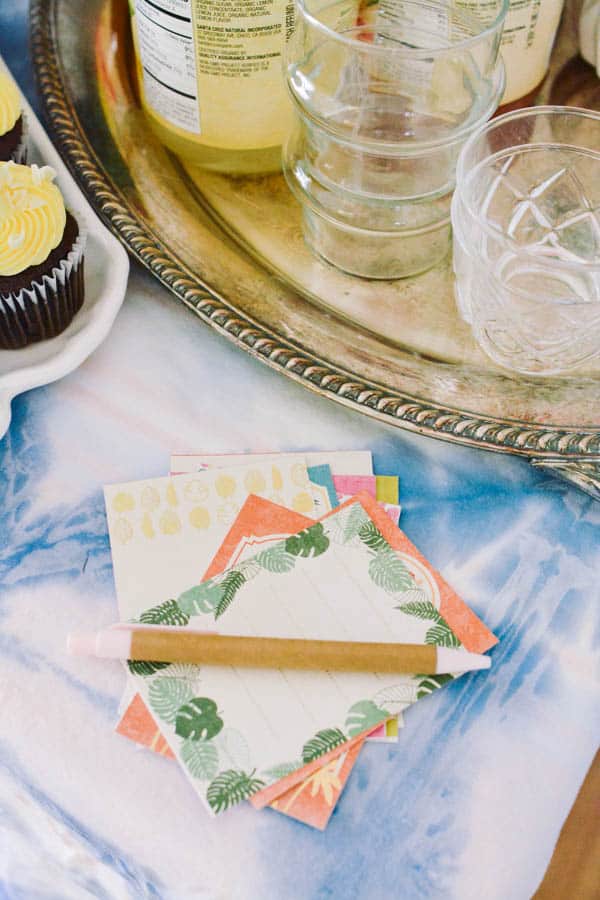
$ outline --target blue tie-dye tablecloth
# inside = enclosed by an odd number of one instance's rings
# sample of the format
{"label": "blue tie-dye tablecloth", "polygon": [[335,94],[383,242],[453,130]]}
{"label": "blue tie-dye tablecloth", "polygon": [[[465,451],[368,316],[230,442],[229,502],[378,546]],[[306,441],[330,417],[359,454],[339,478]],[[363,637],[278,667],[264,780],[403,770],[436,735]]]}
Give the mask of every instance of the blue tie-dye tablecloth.
{"label": "blue tie-dye tablecloth", "polygon": [[[256,363],[195,321],[134,265],[126,303],[107,342],[77,373],[50,387],[33,391],[14,402],[12,427],[0,446],[0,898],[130,898],[308,900],[315,898],[453,898],[457,900],[519,900],[530,896],[542,877],[561,828],[600,739],[600,504],[531,470],[522,462],[409,436],[357,416],[312,395]],[[241,809],[210,822],[183,777],[170,762],[138,750],[112,732],[124,679],[121,667],[67,658],[63,644],[68,629],[98,627],[115,620],[116,608],[101,484],[165,473],[171,449],[186,447],[220,449],[373,448],[377,469],[402,476],[403,528],[502,639],[489,677],[465,678],[410,710],[398,747],[368,747],[363,753],[327,831],[323,835],[272,813]],[[33,96],[23,0],[0,3],[0,49],[28,95]]]}

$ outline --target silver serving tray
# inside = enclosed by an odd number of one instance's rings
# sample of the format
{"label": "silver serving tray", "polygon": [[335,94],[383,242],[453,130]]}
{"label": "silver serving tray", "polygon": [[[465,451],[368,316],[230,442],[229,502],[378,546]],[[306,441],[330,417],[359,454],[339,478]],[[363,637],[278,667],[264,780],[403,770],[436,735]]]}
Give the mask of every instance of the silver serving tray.
{"label": "silver serving tray", "polygon": [[[126,0],[31,0],[32,57],[49,126],[66,161],[93,206],[129,250],[200,319],[261,361],[323,396],[391,424],[434,437],[491,450],[518,454],[569,480],[600,500],[600,363],[569,377],[545,379],[513,376],[490,363],[478,349],[455,308],[450,260],[421,277],[393,282],[369,282],[341,274],[311,256],[302,242],[299,211],[281,176],[234,179],[186,167],[159,146],[137,103]],[[555,49],[551,72],[537,101],[598,106],[600,87],[591,68],[578,59],[568,14]]]}

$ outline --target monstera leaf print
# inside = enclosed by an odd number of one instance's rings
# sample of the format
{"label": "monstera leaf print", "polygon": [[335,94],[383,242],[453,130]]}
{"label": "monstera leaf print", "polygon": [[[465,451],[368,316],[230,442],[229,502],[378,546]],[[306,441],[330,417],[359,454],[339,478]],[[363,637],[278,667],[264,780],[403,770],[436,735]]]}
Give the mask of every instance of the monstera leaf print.
{"label": "monstera leaf print", "polygon": [[287,551],[285,545],[282,543],[276,545],[261,552],[254,558],[260,567],[270,572],[278,574],[286,573],[290,571],[294,568],[296,561],[296,557]]}
{"label": "monstera leaf print", "polygon": [[212,741],[200,741],[189,739],[184,741],[181,746],[180,753],[182,759],[191,775],[195,778],[206,780],[213,779],[217,773],[219,759],[218,750]]}
{"label": "monstera leaf print", "polygon": [[415,587],[414,580],[408,569],[397,554],[388,543],[374,523],[369,520],[362,524],[358,531],[358,536],[363,544],[369,549],[371,557],[368,568],[369,576],[376,585],[391,594],[407,591]]}
{"label": "monstera leaf print", "polygon": [[162,720],[170,724],[174,724],[179,708],[193,698],[193,692],[185,680],[168,676],[155,679],[150,686],[148,695],[151,708]]}
{"label": "monstera leaf print", "polygon": [[218,714],[217,705],[213,700],[203,697],[197,697],[184,704],[178,709],[175,719],[175,730],[177,735],[185,739],[190,738],[197,741],[208,741],[221,731],[224,723]]}
{"label": "monstera leaf print", "polygon": [[388,711],[379,707],[372,700],[364,700],[356,703],[349,709],[345,723],[348,732],[351,737],[355,736],[365,731],[371,727],[375,727],[391,715]]}
{"label": "monstera leaf print", "polygon": [[368,569],[370,577],[377,586],[383,588],[386,592],[391,594],[404,591],[412,587],[414,581],[408,569],[393,549],[386,544],[382,549],[378,550],[370,561]]}
{"label": "monstera leaf print", "polygon": [[212,580],[207,582],[197,585],[187,590],[180,595],[177,601],[177,605],[183,613],[189,617],[194,615],[207,614],[213,613],[221,600],[222,594],[219,584],[215,584]]}
{"label": "monstera leaf print", "polygon": [[249,774],[242,771],[231,769],[220,773],[208,786],[206,795],[209,804],[215,813],[219,813],[240,802],[250,797],[266,785],[263,781],[254,777],[254,771]]}
{"label": "monstera leaf print", "polygon": [[247,580],[259,571],[259,566],[252,561],[243,564],[245,571],[231,569],[219,581],[211,580],[195,586],[182,593],[177,600],[177,604],[181,611],[188,616],[213,613],[215,618],[219,618],[227,609],[234,599],[237,592]]}
{"label": "monstera leaf print", "polygon": [[189,617],[180,607],[174,599],[169,599],[160,604],[145,611],[141,615],[139,621],[144,624],[163,624],[171,626],[186,626],[189,622]]}
{"label": "monstera leaf print", "polygon": [[454,680],[454,676],[450,674],[437,674],[425,676],[426,675],[416,676],[419,681],[417,691],[417,699],[421,699],[434,691],[450,681]]}
{"label": "monstera leaf print", "polygon": [[389,711],[390,715],[396,715],[407,706],[416,701],[417,697],[417,685],[410,682],[401,682],[394,685],[390,685],[383,688],[376,692],[372,699],[379,708],[383,708]]}
{"label": "monstera leaf print", "polygon": [[302,752],[302,756],[304,764],[310,763],[339,746],[347,741],[347,736],[338,728],[320,730],[315,736],[304,745]]}
{"label": "monstera leaf print", "polygon": [[285,543],[285,550],[294,556],[307,557],[315,557],[325,553],[329,546],[329,539],[321,523],[311,526],[295,535],[289,537]]}

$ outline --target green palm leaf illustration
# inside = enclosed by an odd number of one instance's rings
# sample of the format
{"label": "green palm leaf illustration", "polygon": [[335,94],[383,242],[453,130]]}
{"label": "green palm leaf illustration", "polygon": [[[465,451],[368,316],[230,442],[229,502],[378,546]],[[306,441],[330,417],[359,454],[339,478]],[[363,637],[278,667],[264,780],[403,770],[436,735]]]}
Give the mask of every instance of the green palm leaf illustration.
{"label": "green palm leaf illustration", "polygon": [[343,529],[343,542],[348,543],[358,536],[359,532],[363,526],[369,522],[367,514],[359,502],[352,504],[346,516]]}
{"label": "green palm leaf illustration", "polygon": [[295,556],[287,551],[284,544],[280,543],[259,553],[255,558],[256,561],[261,567],[270,572],[279,574],[289,572],[294,568],[296,560]]}
{"label": "green palm leaf illustration", "polygon": [[381,708],[389,710],[391,714],[396,714],[410,704],[416,701],[417,697],[417,686],[409,682],[402,682],[395,685],[386,686],[375,693],[372,699],[375,704]]}
{"label": "green palm leaf illustration", "polygon": [[423,620],[432,620],[438,623],[441,619],[441,616],[432,603],[428,601],[416,601],[405,603],[396,608],[407,614],[411,615]]}
{"label": "green palm leaf illustration", "polygon": [[242,771],[231,769],[222,772],[209,784],[206,795],[209,805],[215,812],[219,813],[248,798],[265,786],[263,781],[254,777],[254,771],[249,774]]}
{"label": "green palm leaf illustration", "polygon": [[155,679],[150,686],[148,695],[151,708],[163,721],[171,724],[175,722],[178,710],[193,697],[193,692],[185,680],[168,676]]}
{"label": "green palm leaf illustration", "polygon": [[303,767],[304,763],[301,759],[293,762],[283,763],[262,771],[262,775],[270,781],[278,781],[284,778]]}
{"label": "green palm leaf illustration", "polygon": [[423,675],[415,677],[419,680],[417,691],[417,699],[423,698],[450,681],[452,681],[454,677],[450,674],[437,674],[426,676]]}
{"label": "green palm leaf illustration", "polygon": [[262,569],[254,557],[238,563],[238,571],[243,575],[246,582],[248,582],[259,574]]}
{"label": "green palm leaf illustration", "polygon": [[205,697],[197,697],[182,705],[177,711],[175,721],[175,730],[177,735],[185,739],[190,738],[197,741],[208,741],[221,731],[224,723],[218,714],[217,705],[213,700]]}
{"label": "green palm leaf illustration", "polygon": [[456,648],[461,646],[461,643],[445,621],[440,618],[439,622],[428,630],[424,640],[426,644],[432,644],[449,648]]}
{"label": "green palm leaf illustration", "polygon": [[294,556],[307,557],[315,557],[321,555],[328,549],[330,541],[321,523],[318,523],[288,538],[285,543],[285,550]]}
{"label": "green palm leaf illustration", "polygon": [[171,626],[186,626],[189,621],[189,616],[182,610],[174,599],[169,599],[160,604],[145,611],[141,615],[139,621],[145,624],[165,624]]}
{"label": "green palm leaf illustration", "polygon": [[189,739],[182,743],[180,753],[182,759],[191,775],[196,778],[207,780],[213,779],[217,773],[218,769],[218,750],[211,740],[206,742]]}
{"label": "green palm leaf illustration", "polygon": [[395,552],[387,545],[384,549],[379,550],[369,563],[369,575],[375,584],[391,594],[407,590],[413,586],[414,581],[408,569]]}
{"label": "green palm leaf illustration", "polygon": [[233,601],[238,591],[244,584],[246,580],[244,574],[237,570],[230,570],[219,584],[221,592],[221,598],[215,609],[215,619],[219,618],[227,609]]}
{"label": "green palm leaf illustration", "polygon": [[304,764],[310,763],[339,746],[347,741],[347,736],[338,728],[320,730],[316,735],[305,744],[302,751],[302,756]]}
{"label": "green palm leaf illustration", "polygon": [[359,539],[372,550],[376,552],[380,550],[389,548],[389,545],[375,524],[369,519],[359,529],[358,533]]}
{"label": "green palm leaf illustration", "polygon": [[167,662],[132,660],[127,660],[127,664],[130,672],[135,675],[146,676],[152,675],[156,672],[169,666],[171,664]]}
{"label": "green palm leaf illustration", "polygon": [[181,594],[177,601],[177,605],[184,614],[188,616],[196,615],[213,613],[221,599],[222,595],[220,585],[212,580],[210,580],[192,587]]}
{"label": "green palm leaf illustration", "polygon": [[390,713],[386,710],[379,707],[371,700],[364,700],[356,703],[349,709],[345,723],[348,732],[351,737],[359,734],[368,729],[372,726],[373,728],[386,719],[390,717]]}

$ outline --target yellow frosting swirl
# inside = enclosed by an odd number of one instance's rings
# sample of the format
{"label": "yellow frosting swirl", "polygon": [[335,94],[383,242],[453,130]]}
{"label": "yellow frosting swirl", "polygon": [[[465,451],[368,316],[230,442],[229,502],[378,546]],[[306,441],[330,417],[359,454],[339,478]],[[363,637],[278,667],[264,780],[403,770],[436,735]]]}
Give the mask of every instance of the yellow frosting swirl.
{"label": "yellow frosting swirl", "polygon": [[0,70],[0,136],[11,130],[14,126],[21,113],[21,106],[19,93],[15,84],[9,76]]}
{"label": "yellow frosting swirl", "polygon": [[9,162],[0,164],[0,277],[17,274],[30,266],[42,264],[62,239],[66,222],[66,211],[61,193],[53,182],[56,173],[49,167],[25,166]]}

